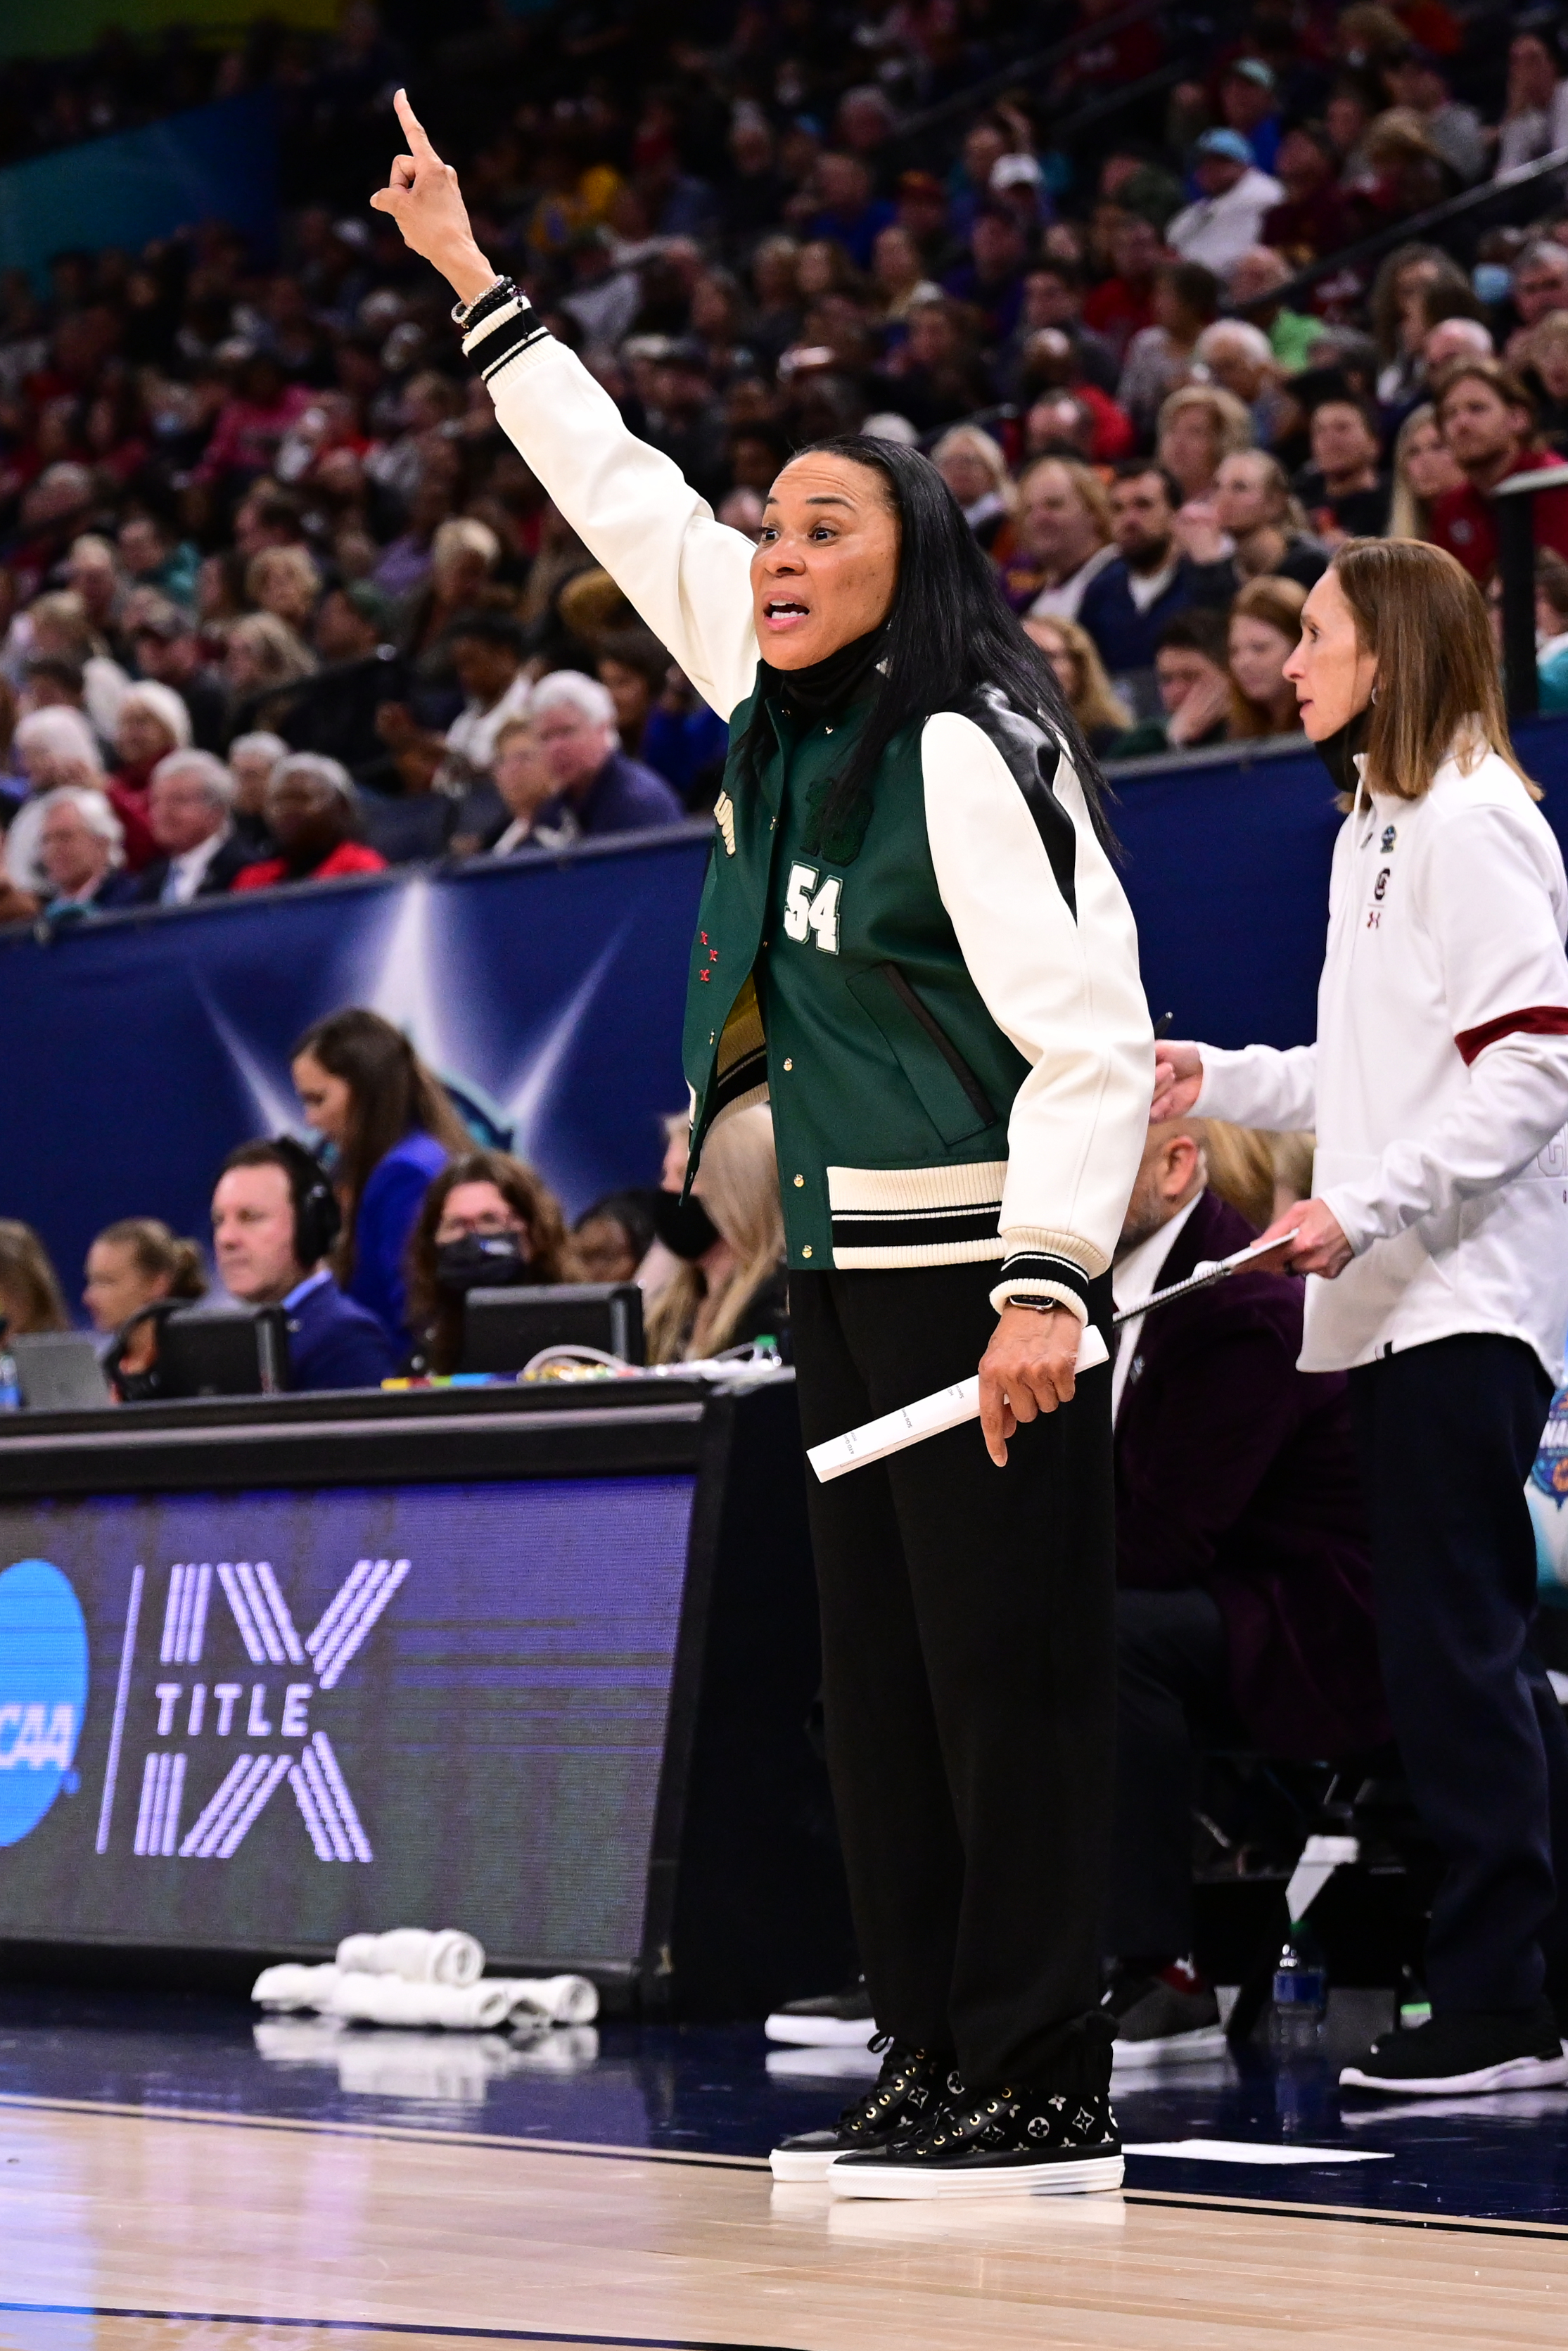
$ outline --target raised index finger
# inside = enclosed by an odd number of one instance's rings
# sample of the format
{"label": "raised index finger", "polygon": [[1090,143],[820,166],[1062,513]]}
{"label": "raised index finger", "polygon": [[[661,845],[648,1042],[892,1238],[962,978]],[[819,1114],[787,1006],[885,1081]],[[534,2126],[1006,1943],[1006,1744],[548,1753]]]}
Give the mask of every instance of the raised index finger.
{"label": "raised index finger", "polygon": [[427,134],[414,113],[405,90],[398,89],[393,98],[394,109],[417,161],[439,161]]}

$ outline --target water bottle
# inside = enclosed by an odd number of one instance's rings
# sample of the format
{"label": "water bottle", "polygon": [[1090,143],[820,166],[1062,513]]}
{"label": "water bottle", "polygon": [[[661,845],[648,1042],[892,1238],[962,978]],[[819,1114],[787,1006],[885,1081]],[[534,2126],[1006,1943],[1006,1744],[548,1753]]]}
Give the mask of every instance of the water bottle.
{"label": "water bottle", "polygon": [[0,1314],[0,1411],[16,1411],[21,1407],[21,1396],[15,1358],[5,1343],[8,1325],[6,1318]]}
{"label": "water bottle", "polygon": [[1327,1976],[1321,1948],[1309,1925],[1301,1921],[1292,1921],[1275,1966],[1272,1991],[1276,2036],[1287,2043],[1315,2040],[1327,2008]]}

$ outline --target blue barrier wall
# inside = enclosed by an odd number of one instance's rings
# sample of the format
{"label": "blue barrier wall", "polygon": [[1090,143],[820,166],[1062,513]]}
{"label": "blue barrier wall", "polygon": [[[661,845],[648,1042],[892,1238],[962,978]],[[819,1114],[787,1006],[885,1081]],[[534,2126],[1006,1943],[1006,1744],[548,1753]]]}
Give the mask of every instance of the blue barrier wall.
{"label": "blue barrier wall", "polygon": [[[298,1123],[287,1049],[310,1019],[349,1002],[369,1003],[400,1024],[442,1072],[494,1102],[573,1212],[615,1184],[654,1181],[663,1145],[657,1117],[685,1102],[677,1048],[687,946],[707,852],[706,832],[694,829],[567,854],[420,872],[102,920],[41,945],[25,931],[0,941],[0,1215],[25,1217],[43,1233],[73,1295],[89,1238],[116,1216],[156,1213],[186,1232],[204,1233],[214,1168],[235,1141]],[[1336,811],[1324,772],[1313,755],[1294,751],[1122,772],[1113,809],[1154,1013],[1172,1013],[1174,1031],[1226,1044],[1311,1039]],[[1568,723],[1542,721],[1521,728],[1521,755],[1547,789],[1546,813],[1568,839]]]}
{"label": "blue barrier wall", "polygon": [[271,255],[277,238],[277,115],[271,93],[263,89],[183,112],[141,129],[84,142],[0,171],[0,268],[24,268],[41,278],[51,256],[70,249],[95,251],[110,246],[137,252],[148,242],[214,219],[239,229],[263,256]]}

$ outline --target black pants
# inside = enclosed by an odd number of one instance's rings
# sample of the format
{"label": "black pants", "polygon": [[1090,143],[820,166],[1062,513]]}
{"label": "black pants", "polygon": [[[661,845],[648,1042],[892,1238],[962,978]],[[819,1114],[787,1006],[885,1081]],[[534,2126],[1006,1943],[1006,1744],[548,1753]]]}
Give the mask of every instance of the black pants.
{"label": "black pants", "polygon": [[1510,1337],[1480,1334],[1452,1337],[1392,1354],[1350,1373],[1351,1403],[1370,1516],[1379,1648],[1391,1717],[1416,1805],[1448,1865],[1431,1917],[1427,1973],[1435,2005],[1450,2010],[1523,2010],[1541,1994],[1545,1953],[1559,1978],[1564,1927],[1553,1874],[1552,1845],[1568,1863],[1568,1727],[1527,1641],[1537,1601],[1534,1539],[1523,1489],[1550,1402],[1551,1383],[1531,1349]]}
{"label": "black pants", "polygon": [[1209,1593],[1197,1588],[1174,1591],[1120,1590],[1116,1596],[1117,1744],[1111,1897],[1104,1938],[1107,1956],[1166,1962],[1193,1949],[1192,1813],[1195,1743],[1237,1734],[1228,1695],[1227,1643],[1221,1611]]}
{"label": "black pants", "polygon": [[[1108,1856],[1113,1731],[1113,1564],[1109,1368],[1082,1376],[1073,1402],[1018,1432],[1005,1470],[993,1466],[973,1423],[824,1485],[807,1476],[821,1599],[827,1748],[859,1946],[878,2025],[904,2042],[955,2054],[973,2088],[1045,2079],[1099,1996],[1099,1941]],[[988,1295],[995,1270],[982,1265],[904,1271],[791,1273],[792,1333],[805,1441],[809,1447],[971,1374],[996,1327]],[[1092,1311],[1103,1324],[1110,1310],[1108,1281],[1095,1285]]]}

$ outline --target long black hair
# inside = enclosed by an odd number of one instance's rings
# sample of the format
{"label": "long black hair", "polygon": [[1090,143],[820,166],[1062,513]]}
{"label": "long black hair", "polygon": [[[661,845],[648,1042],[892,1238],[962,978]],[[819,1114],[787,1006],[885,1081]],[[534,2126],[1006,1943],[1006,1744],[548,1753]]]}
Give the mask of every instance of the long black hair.
{"label": "long black hair", "polygon": [[[901,444],[862,434],[821,439],[793,454],[841,458],[878,473],[887,488],[901,526],[897,580],[877,652],[883,684],[844,769],[831,779],[810,820],[810,846],[837,862],[853,862],[871,813],[871,786],[876,768],[896,735],[943,710],[964,708],[984,686],[994,688],[1019,713],[1044,725],[1074,765],[1098,838],[1113,846],[1102,805],[1104,778],[1044,653],[1031,642],[1003,596],[996,573],[946,481],[929,458]],[[757,748],[767,744],[766,705],[789,695],[789,673],[759,664],[756,700],[741,748],[742,773],[754,773]]]}

